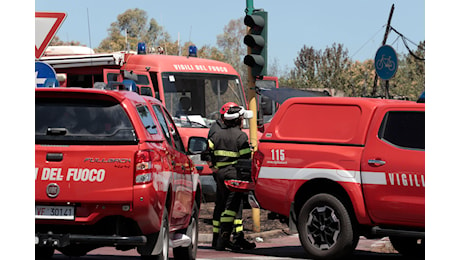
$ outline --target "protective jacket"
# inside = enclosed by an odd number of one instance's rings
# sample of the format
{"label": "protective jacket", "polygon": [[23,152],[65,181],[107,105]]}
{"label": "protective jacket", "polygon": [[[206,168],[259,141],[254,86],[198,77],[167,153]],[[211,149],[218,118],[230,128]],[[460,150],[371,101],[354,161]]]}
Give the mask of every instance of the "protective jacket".
{"label": "protective jacket", "polygon": [[228,127],[225,123],[218,119],[214,125],[211,128],[208,135],[208,145],[209,145],[211,161],[214,167],[218,169],[230,165],[236,164],[239,158],[249,159],[251,156],[251,152],[249,144],[247,135],[237,126],[233,127]]}

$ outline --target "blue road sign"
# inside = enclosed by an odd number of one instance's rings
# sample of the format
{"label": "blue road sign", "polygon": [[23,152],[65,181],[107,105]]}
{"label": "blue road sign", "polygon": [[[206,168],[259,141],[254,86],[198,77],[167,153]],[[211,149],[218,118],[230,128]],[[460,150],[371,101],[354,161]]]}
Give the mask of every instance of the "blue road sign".
{"label": "blue road sign", "polygon": [[383,45],[377,50],[374,61],[374,65],[376,70],[377,75],[382,79],[384,80],[388,80],[392,78],[395,74],[397,70],[398,64],[397,56],[395,51],[391,46],[387,45]]}
{"label": "blue road sign", "polygon": [[35,63],[35,84],[37,88],[42,87],[46,87],[50,82],[54,82],[54,84],[57,80],[56,77],[56,73],[54,69],[48,64],[43,62],[37,61]]}

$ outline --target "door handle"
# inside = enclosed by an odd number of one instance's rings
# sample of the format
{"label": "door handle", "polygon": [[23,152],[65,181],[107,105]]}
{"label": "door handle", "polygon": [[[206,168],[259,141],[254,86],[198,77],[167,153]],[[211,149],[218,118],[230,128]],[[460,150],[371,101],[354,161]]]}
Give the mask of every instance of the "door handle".
{"label": "door handle", "polygon": [[369,159],[371,160],[368,160],[368,164],[371,164],[377,166],[382,166],[386,164],[386,162],[382,160],[373,159]]}

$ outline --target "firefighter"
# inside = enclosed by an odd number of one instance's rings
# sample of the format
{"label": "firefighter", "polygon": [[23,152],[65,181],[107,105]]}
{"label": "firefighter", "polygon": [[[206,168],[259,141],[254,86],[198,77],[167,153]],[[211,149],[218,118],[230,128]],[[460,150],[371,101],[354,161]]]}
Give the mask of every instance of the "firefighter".
{"label": "firefighter", "polygon": [[[253,249],[256,245],[244,239],[242,217],[242,205],[243,193],[230,191],[226,186],[224,181],[230,179],[237,179],[237,170],[234,165],[236,164],[239,158],[251,158],[251,152],[247,135],[241,130],[243,119],[248,117],[247,113],[244,108],[232,102],[228,102],[222,106],[220,110],[221,118],[214,123],[211,128],[208,135],[209,155],[206,159],[213,170],[213,174],[216,184],[216,203],[213,215],[213,236],[212,247],[218,250],[225,250],[226,247],[233,250],[246,249]],[[230,241],[230,237],[233,228],[233,242]]]}

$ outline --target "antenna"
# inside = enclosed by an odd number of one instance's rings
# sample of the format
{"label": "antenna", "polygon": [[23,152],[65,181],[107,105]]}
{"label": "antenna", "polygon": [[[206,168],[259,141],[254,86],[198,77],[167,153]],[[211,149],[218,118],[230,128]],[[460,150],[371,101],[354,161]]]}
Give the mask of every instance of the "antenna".
{"label": "antenna", "polygon": [[87,8],[87,17],[88,29],[89,41],[89,45],[90,49],[92,49],[91,38],[90,28],[89,13],[89,8]]}

